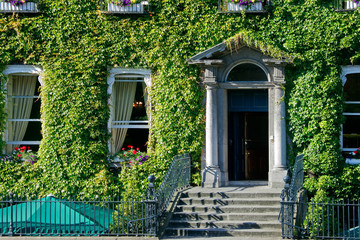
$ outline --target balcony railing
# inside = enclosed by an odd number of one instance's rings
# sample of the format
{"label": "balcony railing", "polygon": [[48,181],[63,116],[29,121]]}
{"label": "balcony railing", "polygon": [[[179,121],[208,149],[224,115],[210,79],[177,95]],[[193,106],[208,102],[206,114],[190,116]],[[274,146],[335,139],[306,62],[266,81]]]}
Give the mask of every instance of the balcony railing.
{"label": "balcony railing", "polygon": [[338,11],[353,11],[360,7],[360,1],[357,2],[352,0],[335,0],[335,9]]}
{"label": "balcony railing", "polygon": [[246,5],[240,5],[239,3],[235,3],[228,0],[219,0],[219,12],[222,13],[238,13],[244,11],[247,13],[262,13],[266,12],[266,7],[269,3],[270,2],[266,0],[262,1],[257,1],[254,3],[253,3]]}
{"label": "balcony railing", "polygon": [[0,0],[0,12],[7,13],[17,12],[24,13],[35,13],[39,12],[37,8],[37,3],[33,2],[27,2],[18,6],[14,6],[12,3],[6,2]]}
{"label": "balcony railing", "polygon": [[107,3],[104,1],[103,0],[101,7],[102,11],[108,14],[146,14],[148,11],[148,1],[142,1],[138,3],[129,5],[130,6],[122,6],[118,4],[112,3]]}

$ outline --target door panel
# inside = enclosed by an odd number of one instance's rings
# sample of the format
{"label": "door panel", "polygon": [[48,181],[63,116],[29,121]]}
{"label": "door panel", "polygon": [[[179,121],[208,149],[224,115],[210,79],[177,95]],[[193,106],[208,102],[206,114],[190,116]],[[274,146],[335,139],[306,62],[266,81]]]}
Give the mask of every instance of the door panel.
{"label": "door panel", "polygon": [[245,180],[268,180],[268,113],[252,112],[248,112],[244,114],[245,120]]}
{"label": "door panel", "polygon": [[245,136],[244,134],[245,130],[244,113],[236,112],[230,112],[229,115],[229,166],[229,181],[245,180]]}

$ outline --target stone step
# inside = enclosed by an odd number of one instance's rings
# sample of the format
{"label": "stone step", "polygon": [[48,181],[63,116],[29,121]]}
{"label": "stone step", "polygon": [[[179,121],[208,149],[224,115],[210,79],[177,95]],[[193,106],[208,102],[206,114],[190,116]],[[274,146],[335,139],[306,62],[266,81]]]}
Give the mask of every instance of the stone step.
{"label": "stone step", "polygon": [[260,198],[256,199],[244,198],[235,198],[225,199],[205,198],[181,198],[178,205],[231,205],[240,205],[262,206],[266,205],[269,206],[271,205],[276,206],[280,206],[280,197],[279,199],[271,198]]}
{"label": "stone step", "polygon": [[217,237],[215,236],[222,237],[220,236],[237,237],[243,239],[251,237],[261,239],[266,238],[281,239],[281,232],[277,230],[252,229],[228,229],[220,228],[222,229],[208,228],[202,228],[204,229],[198,228],[166,228],[166,236],[194,236],[194,237],[198,236]]}
{"label": "stone step", "polygon": [[207,220],[199,221],[191,221],[175,220],[171,220],[168,226],[170,228],[202,228],[231,229],[261,229],[276,230],[280,230],[281,228],[281,224],[275,220],[273,218],[273,221],[238,221],[205,221]]}
{"label": "stone step", "polygon": [[217,206],[194,205],[193,205],[177,205],[175,209],[175,212],[181,212],[192,213],[190,212],[199,213],[275,213],[273,212],[279,213],[280,209],[280,205],[278,206],[227,206],[229,205],[221,206],[217,205]]}
{"label": "stone step", "polygon": [[244,213],[240,214],[236,213],[215,213],[211,214],[205,213],[188,213],[184,212],[182,213],[176,212],[178,213],[173,213],[172,218],[174,220],[184,220],[188,221],[201,220],[224,221],[235,221],[233,220],[240,221],[276,221],[278,217],[278,212],[272,213]]}
{"label": "stone step", "polygon": [[230,198],[265,198],[263,197],[270,198],[275,198],[280,199],[280,196],[281,192],[262,192],[258,193],[240,192],[184,192],[181,197],[186,198],[219,198],[223,199]]}

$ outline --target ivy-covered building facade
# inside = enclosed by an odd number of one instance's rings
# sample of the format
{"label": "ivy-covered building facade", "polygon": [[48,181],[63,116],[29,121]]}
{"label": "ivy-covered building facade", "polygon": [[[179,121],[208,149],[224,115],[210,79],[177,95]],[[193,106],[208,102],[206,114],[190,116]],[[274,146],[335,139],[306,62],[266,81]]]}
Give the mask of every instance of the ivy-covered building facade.
{"label": "ivy-covered building facade", "polygon": [[[124,190],[146,182],[147,173],[154,173],[160,180],[174,155],[190,151],[192,155],[193,183],[207,187],[218,187],[248,183],[282,187],[283,179],[297,154],[304,153],[306,170],[309,175],[304,186],[315,193],[342,196],[360,193],[355,179],[360,175],[354,151],[360,147],[359,112],[360,45],[359,12],[357,1],[310,0],[302,1],[256,1],[252,2],[217,0],[199,1],[181,0],[171,1],[159,0],[124,2],[88,1],[80,3],[74,0],[62,1],[39,0],[22,3],[3,1],[0,6],[0,61],[2,88],[1,102],[3,110],[1,114],[2,147],[4,154],[10,154],[14,148],[25,145],[39,152],[39,161],[28,169],[27,178],[18,173],[16,180],[21,182],[19,189],[32,185],[32,191],[37,193],[86,192],[101,194]],[[100,187],[116,185],[115,175],[109,170],[108,159],[128,146],[147,152],[152,156],[152,160],[125,173],[131,184],[105,188]],[[13,185],[10,180],[2,189]]]}

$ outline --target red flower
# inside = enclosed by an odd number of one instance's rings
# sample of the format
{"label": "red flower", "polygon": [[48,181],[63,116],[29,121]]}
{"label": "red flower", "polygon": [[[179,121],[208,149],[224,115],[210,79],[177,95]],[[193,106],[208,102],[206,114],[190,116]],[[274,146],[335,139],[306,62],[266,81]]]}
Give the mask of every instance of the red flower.
{"label": "red flower", "polygon": [[21,146],[23,147],[19,147],[21,148],[19,149],[26,150],[26,146]]}
{"label": "red flower", "polygon": [[352,152],[355,154],[357,154],[357,151]]}
{"label": "red flower", "polygon": [[30,147],[28,147],[28,150],[30,150]]}
{"label": "red flower", "polygon": [[357,149],[360,150],[360,147]]}
{"label": "red flower", "polygon": [[139,151],[139,148],[136,148],[137,151]]}
{"label": "red flower", "polygon": [[20,152],[24,152],[24,150],[20,150]]}
{"label": "red flower", "polygon": [[18,157],[21,158],[21,154],[18,154]]}
{"label": "red flower", "polygon": [[13,150],[19,150],[19,148],[17,147]]}
{"label": "red flower", "polygon": [[133,150],[132,153],[135,154],[138,152],[135,150]]}
{"label": "red flower", "polygon": [[130,145],[127,146],[128,148],[132,148],[132,146]]}
{"label": "red flower", "polygon": [[125,148],[120,149],[123,150],[125,150]]}

